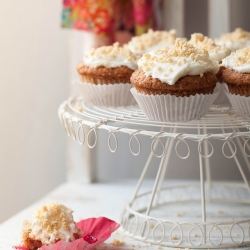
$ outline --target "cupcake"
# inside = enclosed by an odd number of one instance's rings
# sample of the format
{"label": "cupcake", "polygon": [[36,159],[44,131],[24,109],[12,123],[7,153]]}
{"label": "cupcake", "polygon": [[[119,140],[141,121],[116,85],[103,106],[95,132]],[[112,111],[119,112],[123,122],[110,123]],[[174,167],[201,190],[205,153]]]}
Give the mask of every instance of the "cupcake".
{"label": "cupcake", "polygon": [[137,68],[137,57],[131,51],[124,47],[120,47],[118,43],[116,43],[111,46],[103,46],[85,53],[83,61],[77,66],[77,70],[80,76],[80,81],[75,82],[75,85],[79,90],[86,101],[98,106],[121,106],[134,105],[135,102],[129,90],[133,86],[130,82],[130,78],[132,74]]}
{"label": "cupcake", "polygon": [[[194,46],[199,48],[208,50],[209,56],[211,60],[214,60],[219,62],[219,64],[222,60],[222,59],[229,55],[232,52],[224,45],[216,45],[214,41],[200,33],[195,33],[191,35],[191,39],[188,42]],[[218,87],[220,92],[214,103],[215,104],[228,104],[229,102],[228,98],[227,97],[224,92],[223,87],[220,83],[222,82],[221,78],[221,74],[224,67],[220,67],[220,69],[217,74],[216,73],[218,83],[217,86]]]}
{"label": "cupcake", "polygon": [[248,118],[250,117],[250,47],[241,49],[231,53],[229,56],[222,60],[222,64],[225,68],[222,73],[222,78],[226,85],[227,91],[227,95],[235,111],[241,116]]}
{"label": "cupcake", "polygon": [[73,219],[72,213],[73,211],[63,205],[56,203],[50,203],[47,205],[43,206],[37,210],[34,214],[31,222],[27,221],[24,222],[22,238],[22,242],[21,246],[25,247],[30,250],[34,250],[38,249],[44,245],[50,245],[62,240],[70,242],[75,240],[81,238],[82,232],[76,225]]}
{"label": "cupcake", "polygon": [[144,54],[138,61],[139,69],[134,72],[131,77],[131,81],[135,87],[132,92],[144,114],[150,119],[161,121],[188,121],[201,118],[208,110],[217,96],[218,92],[214,93],[217,80],[216,75],[219,69],[219,65],[217,61],[211,61],[207,50],[198,48],[178,38],[173,47],[165,47],[161,49]]}
{"label": "cupcake", "polygon": [[238,28],[234,31],[230,33],[222,34],[220,38],[215,39],[215,43],[218,45],[224,45],[229,49],[232,51],[235,51],[239,49],[245,48],[249,46],[250,46],[250,32],[245,31],[240,28]]}
{"label": "cupcake", "polygon": [[133,37],[129,43],[127,45],[128,49],[132,51],[134,54],[141,55],[147,52],[158,49],[164,46],[168,46],[172,47],[174,45],[176,37],[176,30],[164,31],[154,31],[150,29],[149,29],[147,33],[143,34],[142,35]]}

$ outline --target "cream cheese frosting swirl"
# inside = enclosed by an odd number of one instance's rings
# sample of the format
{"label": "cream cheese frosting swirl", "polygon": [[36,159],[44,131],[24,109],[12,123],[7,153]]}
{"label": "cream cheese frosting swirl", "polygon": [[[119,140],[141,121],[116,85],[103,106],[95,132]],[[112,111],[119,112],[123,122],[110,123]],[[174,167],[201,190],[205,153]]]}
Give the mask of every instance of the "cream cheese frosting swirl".
{"label": "cream cheese frosting swirl", "polygon": [[215,60],[219,62],[221,62],[223,58],[224,58],[230,54],[232,52],[224,45],[216,45],[214,41],[200,33],[195,33],[191,35],[191,39],[188,42],[194,46],[199,48],[208,50],[209,56],[211,60]]}
{"label": "cream cheese frosting swirl", "polygon": [[161,49],[144,54],[139,60],[138,63],[139,68],[143,70],[146,76],[151,76],[160,80],[165,83],[172,85],[180,78],[187,75],[199,75],[202,77],[205,72],[217,73],[219,69],[219,65],[217,61],[210,60],[209,55],[207,50],[197,48],[186,42],[180,39],[176,39],[174,47],[165,47]]}
{"label": "cream cheese frosting swirl", "polygon": [[240,28],[238,28],[233,32],[221,35],[221,37],[214,40],[217,45],[224,45],[232,51],[235,51],[239,49],[245,48],[249,46],[250,46],[250,32],[245,31]]}
{"label": "cream cheese frosting swirl", "polygon": [[133,53],[138,54],[140,55],[150,51],[158,49],[165,46],[170,46],[171,48],[174,44],[176,37],[176,30],[164,31],[154,31],[150,28],[147,33],[143,34],[142,35],[133,37],[129,43],[128,42],[128,47]]}
{"label": "cream cheese frosting swirl", "polygon": [[137,68],[137,56],[132,53],[128,48],[119,46],[119,43],[114,43],[113,45],[109,46],[104,46],[94,49],[93,49],[86,53],[84,55],[83,61],[85,65],[89,66],[94,68],[103,66],[109,68],[114,68],[122,66],[126,66],[132,70],[136,70]]}
{"label": "cream cheese frosting swirl", "polygon": [[224,67],[232,69],[240,73],[250,73],[250,47],[242,49],[241,49],[231,53],[230,55],[222,60],[222,64]]}
{"label": "cream cheese frosting swirl", "polygon": [[74,233],[78,233],[78,228],[77,228],[73,219],[72,213],[73,211],[63,205],[56,203],[49,203],[49,204],[38,209],[33,216],[31,223],[31,230],[30,237],[40,241],[44,244],[52,244],[60,240],[70,241],[74,240]]}

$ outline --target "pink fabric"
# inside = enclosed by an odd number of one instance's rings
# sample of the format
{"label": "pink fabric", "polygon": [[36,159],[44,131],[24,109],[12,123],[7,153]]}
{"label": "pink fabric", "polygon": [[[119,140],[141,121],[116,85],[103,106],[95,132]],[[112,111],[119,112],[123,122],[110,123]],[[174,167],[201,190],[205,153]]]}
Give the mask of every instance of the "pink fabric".
{"label": "pink fabric", "polygon": [[131,35],[140,35],[145,32],[150,28],[156,28],[156,15],[154,7],[155,5],[155,0],[63,0],[62,23],[62,28],[69,28],[93,32],[99,37],[97,38],[106,42],[102,44],[107,44],[107,38],[110,45],[117,40],[117,33],[122,32],[126,34],[125,36],[128,37],[127,32]]}

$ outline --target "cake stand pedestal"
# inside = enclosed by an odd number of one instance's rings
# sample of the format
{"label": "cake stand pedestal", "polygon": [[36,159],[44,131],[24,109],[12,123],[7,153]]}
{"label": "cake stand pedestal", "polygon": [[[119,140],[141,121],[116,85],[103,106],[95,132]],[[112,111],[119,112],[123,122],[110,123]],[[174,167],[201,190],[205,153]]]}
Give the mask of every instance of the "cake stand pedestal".
{"label": "cake stand pedestal", "polygon": [[[130,135],[129,146],[132,155],[139,155],[141,150],[140,135],[151,137],[151,151],[140,177],[131,200],[125,207],[121,215],[121,225],[125,234],[135,239],[160,246],[194,248],[224,248],[245,246],[250,245],[250,187],[246,172],[250,170],[249,159],[250,155],[249,136],[250,121],[237,116],[229,106],[212,106],[206,116],[200,120],[183,123],[166,123],[147,120],[137,106],[113,108],[96,107],[84,102],[80,97],[71,98],[59,107],[59,116],[63,126],[68,135],[82,144],[86,142],[91,149],[96,146],[98,139],[98,130],[106,130],[109,134],[107,145],[112,153],[118,149],[117,133],[125,133]],[[200,182],[173,186],[169,185],[166,179],[170,156],[174,151],[180,159],[185,160],[192,154],[189,144],[192,140],[197,143],[198,158],[200,170]],[[214,152],[214,145],[217,141],[222,141],[222,157],[233,159],[243,179],[243,183],[224,183],[212,181],[210,171],[210,159]],[[152,189],[145,191],[143,185],[146,174],[151,167],[157,168],[155,180]],[[159,166],[151,166],[153,157],[161,158]],[[179,149],[181,144],[186,147],[187,154],[182,156]],[[239,162],[237,151],[240,152],[247,169]],[[137,143],[138,151],[132,147],[132,143]],[[87,134],[84,129],[85,125],[90,128]],[[141,129],[133,129],[134,125],[139,125]],[[92,137],[94,143],[90,144],[90,137]],[[173,219],[173,211],[177,213]]]}

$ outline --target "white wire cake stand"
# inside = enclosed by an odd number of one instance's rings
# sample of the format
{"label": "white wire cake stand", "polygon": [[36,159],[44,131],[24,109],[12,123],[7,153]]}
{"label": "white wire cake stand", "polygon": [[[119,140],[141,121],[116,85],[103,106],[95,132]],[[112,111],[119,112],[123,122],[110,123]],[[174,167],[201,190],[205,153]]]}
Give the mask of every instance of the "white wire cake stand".
{"label": "white wire cake stand", "polygon": [[[107,144],[111,152],[116,152],[118,145],[117,133],[124,133],[130,135],[129,144],[130,151],[134,155],[139,155],[141,151],[140,136],[148,136],[151,140],[151,151],[140,177],[131,200],[125,207],[121,215],[121,226],[125,234],[137,240],[162,246],[192,248],[224,248],[245,246],[250,245],[250,187],[246,172],[250,172],[250,165],[249,161],[250,153],[250,120],[245,119],[237,116],[230,106],[224,106],[216,105],[212,106],[206,116],[198,120],[182,123],[171,123],[152,121],[148,120],[137,106],[122,107],[114,108],[97,107],[83,101],[82,97],[73,97],[61,104],[58,111],[61,122],[68,135],[82,144],[87,143],[88,147],[92,148],[96,146],[98,139],[98,130],[106,130],[109,134]],[[192,141],[197,143],[198,158],[200,169],[200,182],[184,184],[177,186],[166,185],[165,177],[173,148],[180,159],[185,160],[192,154],[189,144]],[[234,160],[243,179],[243,183],[216,182],[211,180],[210,167],[210,159],[214,152],[214,144],[222,140],[222,156]],[[160,158],[159,166],[153,166],[156,170],[154,185],[150,191],[144,191],[142,185],[154,157]],[[181,144],[186,147],[187,155],[182,155],[179,149]],[[239,152],[244,162],[243,166],[239,158]],[[137,144],[137,149],[132,145]],[[175,212],[176,216],[172,217]]]}

